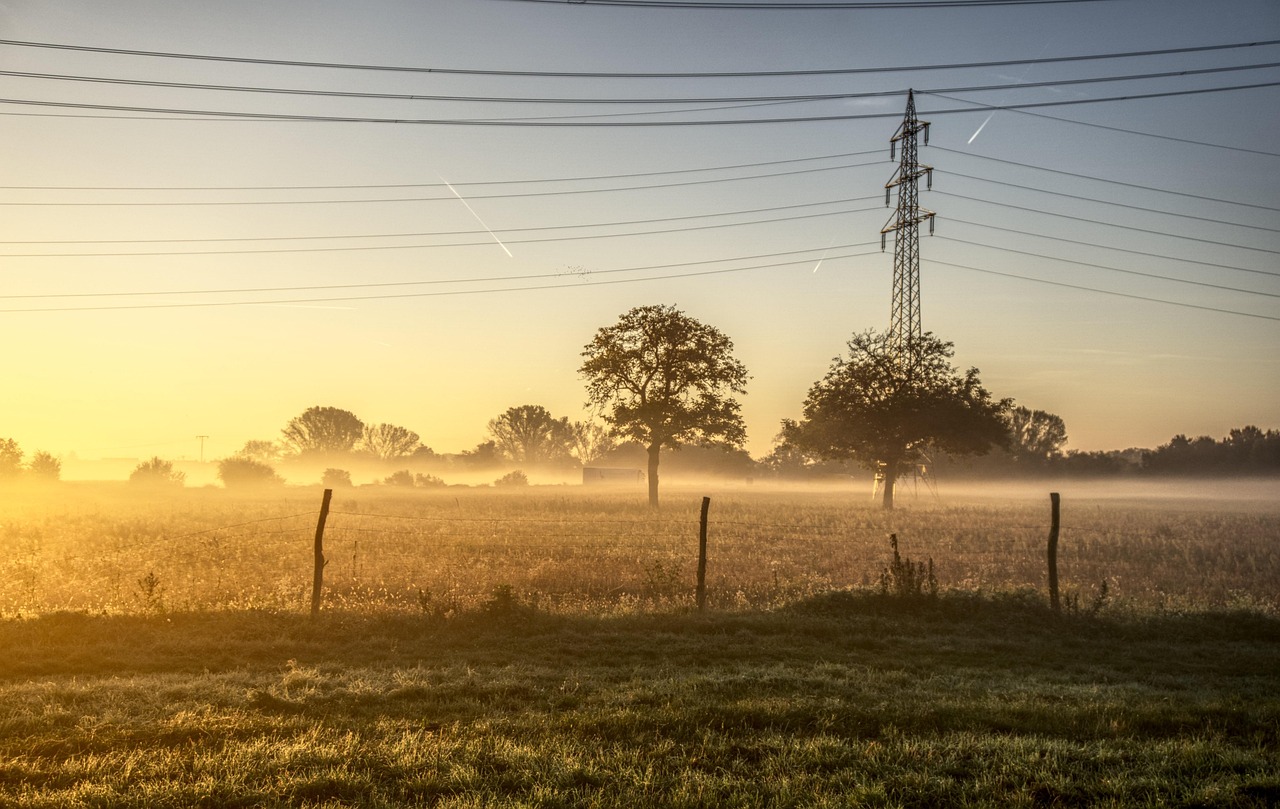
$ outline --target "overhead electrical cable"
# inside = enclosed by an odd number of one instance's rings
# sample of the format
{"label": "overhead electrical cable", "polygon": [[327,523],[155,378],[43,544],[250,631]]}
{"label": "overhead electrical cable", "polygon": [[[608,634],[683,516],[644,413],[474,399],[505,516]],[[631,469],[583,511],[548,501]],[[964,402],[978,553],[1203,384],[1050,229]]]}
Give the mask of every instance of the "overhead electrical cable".
{"label": "overhead electrical cable", "polygon": [[836,159],[884,153],[882,148],[807,157],[685,169],[583,176],[484,181],[461,181],[447,184],[439,182],[421,183],[330,185],[246,186],[0,186],[0,190],[152,191],[229,191],[375,189],[400,188],[445,188],[449,185],[460,188],[541,183],[580,182],[720,171]]}
{"label": "overhead electrical cable", "polygon": [[930,263],[974,272],[1050,285],[1054,286],[1130,299],[1205,311],[1280,322],[1280,317],[1213,307],[1096,288],[1003,272],[931,259],[924,259]]}
{"label": "overhead electrical cable", "polygon": [[1152,213],[1185,219],[1269,232],[1280,233],[1280,228],[1274,228],[1228,220],[1217,219],[1144,206],[1124,203],[1079,195],[1032,186],[991,179],[954,171],[950,169],[940,170],[935,168],[935,174],[943,174],[950,177],[958,177],[1008,187],[1070,199]]}
{"label": "overhead electrical cable", "polygon": [[[814,123],[901,117],[895,112],[794,116],[762,118],[673,120],[669,121],[536,120],[524,118],[406,118],[274,113],[156,107],[137,105],[94,104],[7,98],[0,98],[0,103],[16,105],[163,115],[190,116],[249,121],[418,125],[482,126],[493,127],[593,127],[597,128],[748,125],[798,123]],[[1216,87],[1011,104],[989,105],[988,110],[1012,110],[1145,100],[1267,88],[1280,86],[1280,80]],[[933,116],[973,112],[972,109],[940,109],[921,112]]]}
{"label": "overhead electrical cable", "polygon": [[[1053,116],[1021,109],[1005,108],[1010,112],[1026,116],[1034,117],[1061,123],[1067,123],[1092,128],[1159,139],[1168,141],[1273,157],[1280,157],[1280,152],[1270,151],[1216,143],[1095,123]],[[927,92],[936,97],[958,102],[974,104],[976,111],[995,108],[990,105],[967,99],[957,98],[938,91],[916,91]]]}
{"label": "overhead electrical cable", "polygon": [[1144,228],[1082,217],[1023,206],[1003,203],[976,197],[935,190],[932,193],[944,196],[987,204],[1074,221],[1098,225],[1164,237],[1180,239],[1218,246],[1280,255],[1280,250],[1243,245],[1237,242],[1225,242],[1182,234]]}
{"label": "overhead electrical cable", "polygon": [[947,221],[1038,238],[1075,244],[1083,246],[1173,261],[1192,263],[1204,266],[1270,276],[1280,276],[1280,272],[1239,267],[1234,265],[1223,264],[1126,248],[1103,245],[1092,242],[1048,235],[1034,232],[966,220],[949,216]]}
{"label": "overhead electrical cable", "polygon": [[[140,257],[187,255],[239,255],[376,251],[483,246],[493,246],[492,239],[478,241],[429,244],[281,248],[259,249],[127,252],[6,253],[0,254],[0,258]],[[746,221],[619,233],[593,234],[544,238],[504,238],[502,242],[508,245],[600,239],[664,234],[776,223],[880,210],[879,206],[867,207]],[[492,237],[492,232],[484,230],[458,233],[486,233]],[[577,226],[549,226],[545,229],[557,229]],[[513,229],[499,229],[495,232],[506,233]],[[880,199],[876,196],[855,199]]]}
{"label": "overhead electrical cable", "polygon": [[1186,47],[1025,59],[852,68],[764,71],[704,72],[611,72],[589,71],[534,71],[425,67],[288,60],[114,48],[43,42],[0,39],[0,46],[23,47],[157,58],[297,67],[390,72],[558,78],[617,78],[621,79],[650,78],[741,78],[856,74],[1008,67],[1206,52],[1270,46],[1280,44],[1280,39]]}
{"label": "overhead electrical cable", "polygon": [[[358,289],[470,283],[487,283],[568,277],[569,272],[454,278],[412,281],[273,287],[117,292],[77,293],[55,293],[32,295],[0,295],[0,300],[65,298],[137,297],[142,296],[233,294],[317,291],[340,289]],[[757,260],[792,255],[807,254],[874,246],[877,242],[869,242],[832,245],[825,248],[813,248],[724,258],[631,267],[591,270],[585,273],[585,277],[645,271],[660,270],[720,263]],[[826,261],[849,257],[845,255],[826,255]],[[792,263],[806,263],[814,259],[806,258]]]}
{"label": "overhead electrical cable", "polygon": [[1098,2],[1114,2],[1114,0],[859,0],[836,2],[744,2],[740,0],[505,0],[509,2],[520,2],[575,6],[586,5],[639,8],[743,10],[911,10],[933,8],[977,8],[1068,4]]}
{"label": "overhead electrical cable", "polygon": [[[578,289],[611,285],[710,276],[797,265],[807,265],[812,259],[734,268],[729,268],[638,278],[610,279],[588,284],[577,282],[558,284],[488,289],[473,289],[360,296],[348,296],[278,300],[240,301],[210,301],[152,304],[112,305],[84,307],[55,307],[0,309],[0,313],[30,313],[183,308],[241,306],[265,306],[285,304],[304,304],[433,297],[441,297],[561,289]],[[845,258],[876,254],[879,250],[872,250],[862,253],[854,253],[841,256]]]}
{"label": "overhead electrical cable", "polygon": [[[432,197],[392,197],[357,199],[224,200],[180,201],[77,202],[38,202],[0,201],[0,206],[13,207],[140,207],[151,206],[174,207],[224,206],[311,205],[455,201],[454,196]],[[466,199],[507,199],[533,197],[560,196],[707,185],[727,182],[795,176],[841,169],[862,167],[879,164],[875,161],[870,163],[851,163],[838,166],[777,172],[722,178],[599,188],[553,190],[510,193],[468,194]]]}
{"label": "overhead electrical cable", "polygon": [[[88,83],[135,87],[352,99],[502,104],[587,104],[591,105],[728,104],[763,102],[802,102],[893,97],[902,93],[898,90],[746,96],[662,97],[572,97],[445,95],[414,93],[385,93],[198,83],[0,70],[0,76],[77,83]],[[1280,68],[1280,61],[1253,64],[1078,78],[1062,78],[1039,81],[965,86],[914,90],[919,95],[936,95],[965,103],[965,99],[952,99],[946,94],[985,92],[1159,79]]]}
{"label": "overhead electrical cable", "polygon": [[1244,288],[1240,288],[1200,281],[1103,265],[1001,246],[961,239],[948,236],[936,235],[932,238],[950,242],[997,250],[1004,252],[1038,258],[1140,277],[1252,295],[1280,298],[1280,294]]}
{"label": "overhead electrical cable", "polygon": [[1234,205],[1276,212],[1280,212],[1280,208],[1228,199],[1132,183],[1109,178],[1083,174],[974,153],[931,144],[929,148],[938,151],[966,156],[988,161],[1037,170],[1060,175],[1101,182],[1124,187],[1167,194],[1205,201]]}

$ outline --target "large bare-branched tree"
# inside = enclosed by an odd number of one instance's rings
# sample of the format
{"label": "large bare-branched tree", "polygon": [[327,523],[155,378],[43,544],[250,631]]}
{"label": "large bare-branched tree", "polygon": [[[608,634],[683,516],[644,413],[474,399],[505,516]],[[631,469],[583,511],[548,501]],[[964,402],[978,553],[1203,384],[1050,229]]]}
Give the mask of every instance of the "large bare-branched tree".
{"label": "large bare-branched tree", "polygon": [[364,427],[360,443],[361,448],[382,460],[395,460],[411,455],[421,447],[420,437],[417,433],[403,427],[385,423],[374,426],[368,425]]}
{"label": "large bare-branched tree", "polygon": [[707,326],[671,306],[655,305],[634,308],[621,316],[615,325],[600,329],[583,351],[584,362],[579,371],[587,381],[588,405],[598,408],[618,436],[638,441],[647,448],[649,505],[658,506],[658,465],[660,449],[695,442],[741,448],[747,435],[735,394],[743,394],[748,377],[745,367],[733,355],[732,341],[715,327]]}
{"label": "large bare-branched tree", "polygon": [[362,421],[351,412],[334,407],[315,406],[308,409],[290,421],[282,431],[282,444],[297,454],[330,454],[350,452],[362,435],[364,426]]}
{"label": "large bare-branched tree", "polygon": [[836,357],[826,376],[812,386],[805,401],[801,421],[783,421],[783,440],[805,452],[827,459],[851,459],[884,475],[883,508],[892,509],[894,486],[899,474],[921,460],[921,452],[932,447],[955,455],[980,454],[1007,441],[1009,400],[994,400],[981,384],[975,367],[962,373],[951,365],[954,347],[929,333],[908,341],[900,352],[891,350],[888,333],[869,331],[853,335],[848,344],[849,357]]}
{"label": "large bare-branched tree", "polygon": [[525,405],[511,408],[489,422],[488,427],[498,450],[507,458],[518,463],[538,465],[564,461],[569,457],[572,429],[566,417],[556,418],[544,407],[537,405]]}
{"label": "large bare-branched tree", "polygon": [[578,421],[571,424],[571,444],[570,455],[585,466],[595,462],[618,445],[611,429],[607,426],[593,421]]}

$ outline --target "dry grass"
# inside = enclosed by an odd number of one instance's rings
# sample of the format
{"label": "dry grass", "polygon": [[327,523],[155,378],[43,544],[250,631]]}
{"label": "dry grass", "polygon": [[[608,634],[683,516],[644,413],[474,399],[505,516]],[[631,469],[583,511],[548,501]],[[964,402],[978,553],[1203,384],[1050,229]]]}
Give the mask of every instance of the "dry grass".
{"label": "dry grass", "polygon": [[[692,605],[701,491],[670,488],[659,513],[646,508],[637,492],[603,492],[575,487],[537,487],[515,492],[475,489],[401,492],[365,489],[336,492],[326,532],[326,606],[421,611],[442,616],[488,602],[495,594],[551,612],[623,613]],[[161,495],[118,486],[62,486],[56,500],[12,499],[0,513],[0,615],[37,614],[63,610],[132,614],[160,611],[258,608],[303,610],[309,603],[319,490],[291,489],[251,496],[204,488]],[[934,561],[941,588],[971,591],[1044,590],[1048,498],[999,500],[906,498],[895,513],[880,512],[860,492],[743,490],[712,492],[707,586],[712,607],[759,607],[781,604],[835,589],[875,586],[890,557],[887,535],[897,533],[905,558]],[[1106,589],[1108,604],[1163,609],[1244,607],[1273,612],[1278,604],[1274,582],[1280,581],[1280,508],[1270,501],[1072,499],[1064,498],[1060,562],[1063,589],[1087,608]]]}

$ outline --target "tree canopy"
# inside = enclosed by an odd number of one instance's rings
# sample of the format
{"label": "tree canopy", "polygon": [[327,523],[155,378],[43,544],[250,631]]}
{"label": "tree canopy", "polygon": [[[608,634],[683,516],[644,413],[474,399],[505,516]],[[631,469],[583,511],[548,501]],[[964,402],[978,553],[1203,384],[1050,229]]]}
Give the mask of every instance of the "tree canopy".
{"label": "tree canopy", "polygon": [[616,435],[641,442],[648,450],[649,502],[658,505],[658,459],[661,448],[694,442],[741,448],[747,435],[734,394],[743,394],[748,377],[745,366],[732,355],[733,345],[726,335],[670,306],[652,305],[635,308],[623,314],[615,325],[601,328],[582,353],[585,360],[579,370],[587,383],[588,405],[598,408]]}
{"label": "tree canopy", "polygon": [[403,427],[385,423],[374,426],[369,424],[363,428],[360,444],[363,449],[381,460],[394,460],[410,456],[421,447],[420,437],[417,433]]}
{"label": "tree canopy", "polygon": [[308,409],[299,416],[291,419],[282,432],[282,444],[299,454],[316,453],[339,453],[350,452],[362,437],[364,425],[362,421],[351,412],[334,407],[315,406]]}
{"label": "tree canopy", "polygon": [[537,465],[562,462],[568,459],[573,435],[572,428],[566,417],[556,418],[545,408],[539,405],[524,405],[510,408],[497,417],[489,421],[488,428],[499,451],[507,458],[518,463]]}
{"label": "tree canopy", "polygon": [[891,349],[887,333],[869,331],[853,335],[848,344],[849,357],[837,357],[825,377],[812,386],[804,403],[801,421],[783,421],[784,440],[803,451],[828,459],[851,459],[884,475],[884,508],[892,508],[894,485],[899,474],[920,460],[922,452],[931,447],[956,455],[982,453],[1007,441],[1009,400],[994,400],[981,384],[975,367],[962,373],[951,365],[954,347],[929,333],[908,341],[898,353]]}

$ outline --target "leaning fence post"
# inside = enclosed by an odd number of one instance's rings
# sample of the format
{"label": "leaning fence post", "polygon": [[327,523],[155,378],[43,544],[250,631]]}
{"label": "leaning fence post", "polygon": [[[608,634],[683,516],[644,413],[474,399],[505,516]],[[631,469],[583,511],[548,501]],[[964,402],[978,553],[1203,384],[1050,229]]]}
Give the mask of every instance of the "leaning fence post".
{"label": "leaning fence post", "polygon": [[314,619],[319,613],[321,601],[323,582],[323,571],[325,564],[323,549],[323,537],[333,489],[325,489],[323,495],[314,541],[314,563],[313,586],[311,604],[311,615]]}
{"label": "leaning fence post", "polygon": [[1050,494],[1051,502],[1051,524],[1047,548],[1048,582],[1051,608],[1056,612],[1060,610],[1057,562],[1057,549],[1059,536],[1060,518],[1060,494],[1054,491]]}
{"label": "leaning fence post", "polygon": [[706,594],[705,580],[706,574],[707,549],[708,516],[710,497],[703,497],[701,507],[699,541],[699,552],[697,572],[696,600],[698,611],[702,612],[705,608]]}

